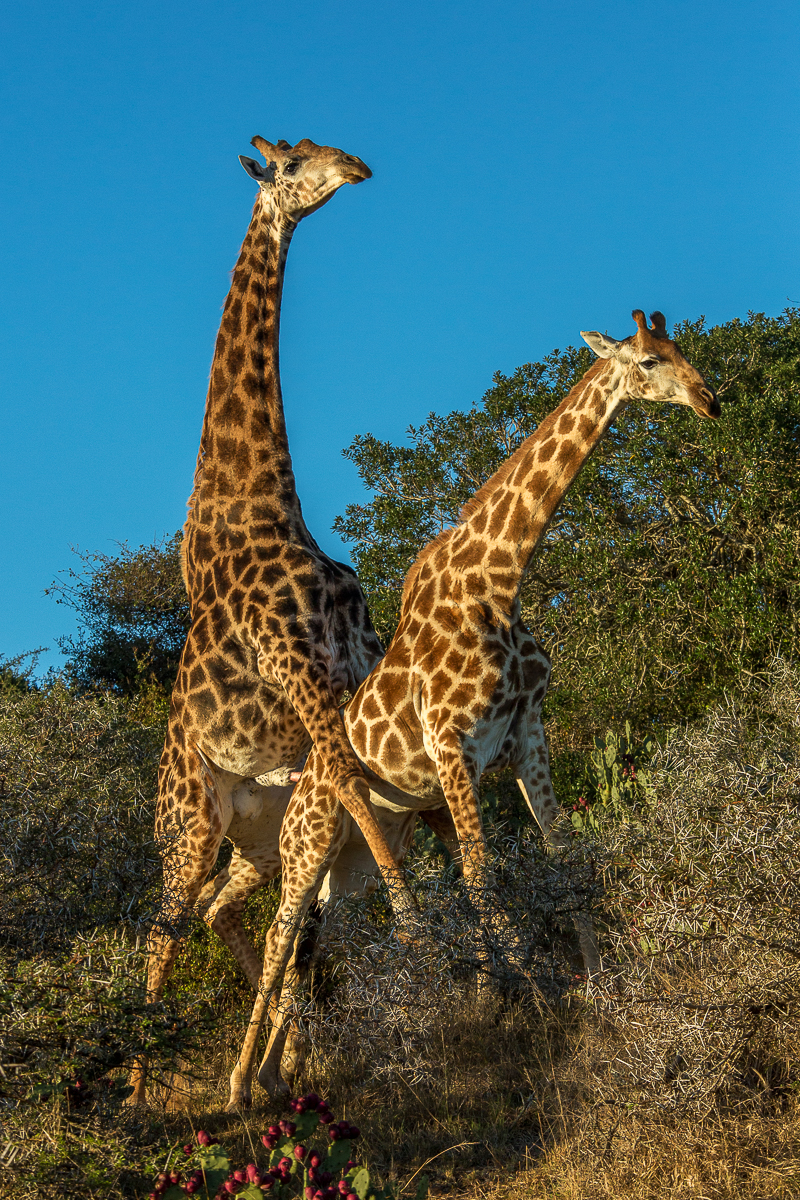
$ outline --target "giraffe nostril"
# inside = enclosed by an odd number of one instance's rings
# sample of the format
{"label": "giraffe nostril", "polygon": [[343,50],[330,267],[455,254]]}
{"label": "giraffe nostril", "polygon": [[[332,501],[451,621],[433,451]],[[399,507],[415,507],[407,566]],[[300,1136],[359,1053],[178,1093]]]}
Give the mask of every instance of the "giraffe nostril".
{"label": "giraffe nostril", "polygon": [[721,407],[715,391],[709,387],[700,388],[700,394],[706,403],[709,414],[714,417],[718,417],[721,412]]}

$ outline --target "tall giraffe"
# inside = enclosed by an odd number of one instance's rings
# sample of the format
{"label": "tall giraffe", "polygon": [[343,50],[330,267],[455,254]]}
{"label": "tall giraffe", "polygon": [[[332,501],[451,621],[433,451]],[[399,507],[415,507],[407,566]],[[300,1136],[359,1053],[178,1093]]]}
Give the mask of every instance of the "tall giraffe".
{"label": "tall giraffe", "polygon": [[[554,823],[559,811],[551,782],[541,710],[550,675],[550,660],[521,620],[520,591],[524,574],[565,493],[622,408],[631,400],[663,401],[690,406],[699,417],[719,417],[717,396],[667,336],[664,315],[653,312],[649,329],[642,311],[634,310],[637,332],[621,342],[597,332],[581,333],[598,358],[560,404],[464,506],[457,522],[423,549],[407,575],[398,629],[387,652],[344,709],[345,727],[371,786],[371,802],[400,861],[409,845],[413,817],[424,809],[449,809],[458,839],[466,887],[485,919],[486,847],[477,786],[484,770],[510,766],[531,811],[554,847],[563,843]],[[240,1057],[231,1079],[231,1107],[248,1103],[258,1035],[269,999],[275,995],[308,906],[351,835],[351,824],[326,777],[321,756],[312,750],[288,808],[281,832],[282,894],[279,910],[267,938],[261,984]],[[357,866],[350,851],[342,865],[355,892],[377,881],[367,853]],[[271,1091],[278,1084],[278,1022],[259,1073],[259,1081]],[[584,926],[584,955],[592,955],[590,931]]]}
{"label": "tall giraffe", "polygon": [[[184,531],[182,566],[190,603],[191,623],[171,701],[168,729],[160,764],[156,824],[164,871],[163,901],[149,944],[148,992],[159,998],[178,953],[183,919],[196,903],[226,832],[236,846],[234,858],[206,916],[246,966],[250,952],[237,918],[245,898],[279,869],[278,835],[291,787],[271,786],[264,774],[283,767],[283,784],[313,743],[319,749],[340,800],[356,818],[390,881],[395,880],[399,911],[407,894],[368,802],[369,789],[345,733],[337,705],[344,689],[354,691],[383,653],[354,571],[324,555],[306,528],[296,490],[284,419],[278,355],[280,305],[287,252],[298,222],[324,205],[341,186],[370,178],[372,172],[360,159],[305,139],[294,145],[253,138],[267,165],[243,156],[239,160],[260,187],[251,222],[234,271],[216,343],[193,490]],[[136,1071],[133,1101],[144,1101],[144,1071]]]}

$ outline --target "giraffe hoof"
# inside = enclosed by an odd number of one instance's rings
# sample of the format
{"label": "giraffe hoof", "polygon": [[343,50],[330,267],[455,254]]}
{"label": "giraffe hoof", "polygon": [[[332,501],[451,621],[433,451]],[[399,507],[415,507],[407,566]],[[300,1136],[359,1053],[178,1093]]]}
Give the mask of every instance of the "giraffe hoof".
{"label": "giraffe hoof", "polygon": [[259,1085],[267,1092],[270,1097],[276,1098],[280,1096],[288,1096],[291,1090],[289,1086],[282,1077],[279,1071],[275,1072],[262,1068],[259,1072],[257,1078]]}
{"label": "giraffe hoof", "polygon": [[248,1109],[252,1107],[252,1098],[249,1093],[242,1090],[238,1095],[232,1091],[230,1099],[225,1108],[225,1112],[236,1112]]}

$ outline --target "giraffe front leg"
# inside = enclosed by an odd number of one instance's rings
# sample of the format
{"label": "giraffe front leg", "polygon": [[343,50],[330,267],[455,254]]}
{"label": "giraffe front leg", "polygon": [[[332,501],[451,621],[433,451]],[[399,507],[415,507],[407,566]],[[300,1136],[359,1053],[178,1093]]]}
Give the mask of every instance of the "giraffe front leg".
{"label": "giraffe front leg", "polygon": [[[517,782],[529,808],[540,826],[551,847],[557,851],[566,845],[566,838],[560,827],[563,817],[552,786],[547,745],[543,727],[540,721],[532,721],[529,726],[527,744],[528,752],[522,763],[518,764],[515,771]],[[602,969],[594,924],[589,913],[579,912],[574,915],[573,920],[578,936],[585,969],[589,977],[598,974]]]}
{"label": "giraffe front leg", "polygon": [[[478,916],[483,935],[488,934],[492,923],[491,885],[492,877],[488,867],[486,839],[481,814],[475,773],[466,757],[460,735],[456,732],[448,732],[440,736],[435,747],[435,754],[439,779],[446,798],[458,842],[464,880],[470,900]],[[479,968],[479,990],[482,990],[492,973],[491,955],[486,936],[482,937],[477,949]]]}
{"label": "giraffe front leg", "polygon": [[[148,1002],[159,1001],[178,955],[188,918],[200,895],[204,883],[216,860],[227,822],[227,818],[212,768],[193,747],[188,747],[181,731],[165,745],[160,774],[156,821],[156,838],[163,864],[163,888],[160,909],[148,938]],[[145,1104],[147,1062],[140,1058],[129,1079],[134,1089],[130,1104]]]}

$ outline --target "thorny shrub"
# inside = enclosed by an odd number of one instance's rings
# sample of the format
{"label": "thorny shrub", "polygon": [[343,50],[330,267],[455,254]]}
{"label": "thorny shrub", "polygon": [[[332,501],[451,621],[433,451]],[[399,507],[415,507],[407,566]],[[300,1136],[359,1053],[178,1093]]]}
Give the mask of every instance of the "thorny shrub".
{"label": "thorny shrub", "polygon": [[79,696],[57,678],[50,686],[23,691],[0,691],[0,868],[4,885],[0,889],[0,945],[13,954],[62,953],[71,939],[99,927],[114,928],[123,923],[132,929],[154,903],[159,864],[152,835],[157,766],[163,734],[160,711],[152,712],[145,693],[137,706],[108,695]]}
{"label": "thorny shrub", "polygon": [[643,819],[602,830],[610,861],[608,907],[616,915],[608,934],[606,959],[608,980],[597,1006],[606,1019],[601,1061],[593,1069],[594,1082],[606,1101],[665,1109],[704,1111],[715,1104],[775,1104],[800,1087],[800,1062],[796,1034],[800,1013],[800,887],[796,865],[800,833],[800,672],[777,662],[770,688],[755,690],[749,702],[728,702],[714,710],[701,726],[675,732],[651,762],[653,797]]}

